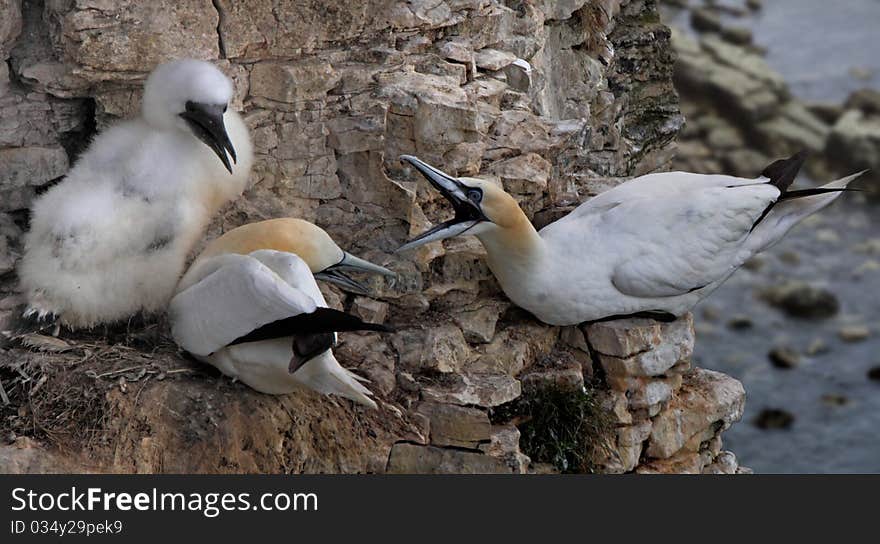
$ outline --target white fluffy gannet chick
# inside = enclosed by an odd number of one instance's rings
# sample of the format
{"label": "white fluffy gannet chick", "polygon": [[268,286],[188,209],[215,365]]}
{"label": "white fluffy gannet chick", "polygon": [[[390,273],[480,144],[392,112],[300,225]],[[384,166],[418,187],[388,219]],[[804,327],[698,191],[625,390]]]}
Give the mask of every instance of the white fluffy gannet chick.
{"label": "white fluffy gannet chick", "polygon": [[452,204],[456,217],[431,229],[402,246],[398,251],[466,233],[477,236],[487,250],[487,262],[509,299],[548,324],[563,325],[635,315],[670,321],[683,314],[713,291],[749,258],[775,244],[799,221],[832,203],[861,172],[813,189],[788,191],[805,158],[804,152],[787,159],[774,162],[756,179],[677,172],[650,174],[634,178],[583,203],[571,213],[537,232],[511,195],[488,181],[472,178],[454,178],[410,155],[400,158],[414,166]]}
{"label": "white fluffy gannet chick", "polygon": [[276,219],[246,225],[232,230],[210,243],[182,278],[169,308],[172,333],[178,345],[202,361],[214,366],[226,375],[238,379],[258,391],[270,394],[286,394],[304,387],[326,394],[336,394],[375,408],[370,392],[354,374],[343,368],[335,358],[331,348],[336,345],[336,332],[358,330],[389,331],[385,325],[364,322],[355,316],[328,308],[315,280],[317,276],[362,293],[363,287],[343,274],[342,270],[356,270],[393,276],[393,272],[342,251],[325,231],[310,223],[297,219]]}
{"label": "white fluffy gannet chick", "polygon": [[141,311],[149,313],[162,310],[173,293],[188,254],[219,207],[243,192],[252,165],[252,148],[247,129],[240,116],[227,108],[233,95],[232,82],[213,64],[196,60],[177,60],[158,66],[146,81],[140,117],[116,124],[98,135],[65,178],[33,202],[31,227],[25,239],[25,253],[18,272],[27,300],[26,315],[57,316],[61,323],[73,328],[117,321]]}

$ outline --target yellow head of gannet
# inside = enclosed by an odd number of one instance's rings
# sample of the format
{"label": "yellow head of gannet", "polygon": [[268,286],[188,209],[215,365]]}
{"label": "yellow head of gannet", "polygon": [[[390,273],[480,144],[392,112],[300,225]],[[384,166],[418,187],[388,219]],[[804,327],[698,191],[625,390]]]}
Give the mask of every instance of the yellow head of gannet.
{"label": "yellow head of gannet", "polygon": [[186,277],[198,271],[198,265],[212,257],[223,254],[237,254],[246,255],[261,249],[268,249],[295,254],[307,264],[316,278],[338,285],[346,290],[359,294],[368,294],[367,288],[344,273],[348,271],[372,273],[392,277],[397,276],[394,272],[355,256],[341,249],[325,230],[310,222],[295,218],[278,218],[247,224],[233,229],[209,243],[194,262],[190,269],[181,281],[181,286],[190,280]]}
{"label": "yellow head of gannet", "polygon": [[467,177],[455,178],[433,167],[413,156],[403,155],[401,159],[410,163],[451,203],[455,212],[453,219],[444,222],[417,236],[400,247],[398,251],[414,248],[430,242],[466,234],[478,236],[486,244],[495,245],[508,251],[527,250],[534,244],[537,234],[515,199],[500,187],[487,180]]}

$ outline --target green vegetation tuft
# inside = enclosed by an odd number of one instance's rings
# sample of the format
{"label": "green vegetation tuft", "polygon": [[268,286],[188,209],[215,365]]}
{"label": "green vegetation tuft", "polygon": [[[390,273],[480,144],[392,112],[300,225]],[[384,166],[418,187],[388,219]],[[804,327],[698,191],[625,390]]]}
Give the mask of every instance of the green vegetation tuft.
{"label": "green vegetation tuft", "polygon": [[535,462],[550,463],[563,473],[596,473],[596,462],[609,450],[614,427],[610,414],[600,406],[593,390],[567,389],[556,386],[534,387],[523,392],[522,396],[493,410],[492,418],[495,423],[514,421],[521,433],[520,449]]}

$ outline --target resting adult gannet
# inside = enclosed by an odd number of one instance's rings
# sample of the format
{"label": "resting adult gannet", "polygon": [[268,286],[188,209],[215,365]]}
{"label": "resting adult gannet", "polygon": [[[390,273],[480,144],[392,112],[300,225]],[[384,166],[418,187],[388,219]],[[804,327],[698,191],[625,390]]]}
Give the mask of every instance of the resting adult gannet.
{"label": "resting adult gannet", "polygon": [[833,202],[862,171],[817,188],[795,191],[788,190],[806,157],[802,152],[772,164],[756,179],[677,172],[650,174],[634,178],[583,203],[566,216],[537,232],[512,196],[490,182],[473,178],[454,178],[410,155],[400,157],[418,170],[451,203],[456,215],[401,246],[400,251],[454,236],[468,234],[477,236],[487,250],[488,265],[511,300],[548,324],[563,325],[634,315],[670,320],[682,315],[715,289],[749,258],[779,241],[796,223]]}
{"label": "resting adult gannet", "polygon": [[25,252],[18,272],[27,300],[26,315],[57,316],[67,327],[89,327],[124,319],[142,310],[148,313],[163,310],[173,293],[188,254],[219,207],[243,192],[252,165],[252,148],[246,126],[240,116],[227,107],[233,95],[233,84],[216,66],[198,60],[177,60],[158,66],[146,81],[140,117],[116,124],[98,135],[67,176],[35,201],[32,208],[31,227],[25,239]]}
{"label": "resting adult gannet", "polygon": [[232,230],[210,243],[182,278],[168,309],[173,333],[177,344],[200,360],[263,393],[286,394],[304,386],[325,394],[336,394],[375,408],[370,391],[358,382],[359,378],[342,367],[332,353],[337,331],[365,330],[388,331],[383,325],[364,322],[355,316],[328,308],[315,280],[319,277],[359,290],[364,288],[343,274],[343,269],[356,270],[393,276],[393,272],[358,258],[340,249],[325,231],[310,223],[296,219],[277,219],[246,225]]}
{"label": "resting adult gannet", "polygon": [[[360,294],[367,294],[368,290],[361,284],[346,275],[346,271],[364,272],[396,277],[395,273],[381,266],[376,265],[342,250],[323,229],[307,221],[295,218],[278,218],[247,224],[233,229],[209,243],[194,261],[186,275],[197,273],[202,262],[212,257],[226,253],[233,253],[245,255],[260,249],[270,249],[294,253],[306,262],[316,278],[336,284],[348,291]],[[185,276],[181,281],[181,286],[191,282]]]}

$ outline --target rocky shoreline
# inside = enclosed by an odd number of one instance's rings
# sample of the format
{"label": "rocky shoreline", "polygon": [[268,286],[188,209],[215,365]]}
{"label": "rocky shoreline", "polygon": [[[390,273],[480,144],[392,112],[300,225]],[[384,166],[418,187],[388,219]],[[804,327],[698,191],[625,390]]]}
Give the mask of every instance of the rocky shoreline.
{"label": "rocky shoreline", "polygon": [[753,43],[751,33],[745,26],[723,23],[721,14],[745,18],[750,10],[760,10],[761,2],[749,2],[738,8],[732,4],[711,2],[691,7],[685,2],[668,2],[689,11],[690,24],[696,35],[685,29],[672,28],[672,44],[677,55],[675,83],[681,97],[682,112],[687,120],[678,140],[678,151],[672,168],[703,173],[728,172],[736,176],[755,177],[773,160],[804,150],[812,154],[806,165],[808,173],[817,180],[841,176],[863,169],[871,170],[858,186],[880,192],[880,92],[867,88],[854,93],[842,104],[805,102],[792,95],[782,76],[767,65],[760,47]]}

